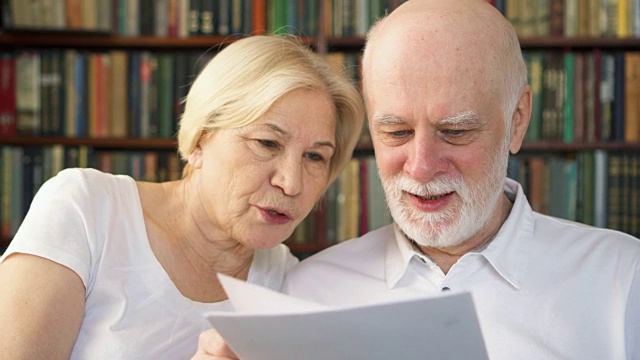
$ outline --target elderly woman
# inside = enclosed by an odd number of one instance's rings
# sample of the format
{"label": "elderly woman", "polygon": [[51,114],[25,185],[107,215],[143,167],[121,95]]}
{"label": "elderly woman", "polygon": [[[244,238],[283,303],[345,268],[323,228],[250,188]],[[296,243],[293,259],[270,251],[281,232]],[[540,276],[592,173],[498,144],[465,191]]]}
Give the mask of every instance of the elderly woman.
{"label": "elderly woman", "polygon": [[215,274],[219,272],[279,290],[286,270],[297,261],[282,243],[306,217],[351,156],[363,123],[364,112],[359,93],[346,77],[313,52],[288,37],[255,36],[239,40],[224,49],[208,63],[189,90],[178,136],[180,156],[187,162],[182,180],[163,183],[138,182],[127,176],[106,174],[92,169],[66,169],[45,183],[35,198],[23,224],[1,260],[0,281],[3,294],[0,298],[0,349],[10,359],[104,358],[109,359],[188,359],[196,350],[199,333],[209,327],[205,314],[230,308]]}

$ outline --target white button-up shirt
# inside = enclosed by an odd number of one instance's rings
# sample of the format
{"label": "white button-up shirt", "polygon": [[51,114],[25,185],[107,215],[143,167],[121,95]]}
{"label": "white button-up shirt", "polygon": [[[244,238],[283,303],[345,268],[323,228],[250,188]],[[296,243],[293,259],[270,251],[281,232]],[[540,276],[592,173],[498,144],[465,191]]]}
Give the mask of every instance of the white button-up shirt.
{"label": "white button-up shirt", "polygon": [[[533,212],[519,184],[507,178],[505,192],[515,198],[511,213],[493,240],[480,252],[470,252],[461,257],[446,275],[430,258],[418,252],[393,224],[330,248],[303,261],[288,273],[284,290],[294,296],[333,306],[344,306],[434,294],[448,289],[471,292],[490,359],[607,359],[640,359],[640,240],[621,232],[596,228],[543,215]],[[456,346],[456,339],[451,339],[451,346]]]}

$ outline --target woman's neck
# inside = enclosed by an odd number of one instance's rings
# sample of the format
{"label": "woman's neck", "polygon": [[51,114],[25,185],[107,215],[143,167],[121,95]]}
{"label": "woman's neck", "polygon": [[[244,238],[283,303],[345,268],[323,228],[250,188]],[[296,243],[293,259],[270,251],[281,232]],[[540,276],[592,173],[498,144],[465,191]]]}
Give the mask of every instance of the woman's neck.
{"label": "woman's neck", "polygon": [[202,215],[198,215],[203,213],[198,202],[190,201],[183,180],[174,182],[155,184],[144,183],[139,185],[140,196],[150,245],[155,256],[182,295],[192,300],[200,302],[219,302],[227,298],[215,274],[221,273],[241,279],[247,280],[253,256],[253,250],[242,245],[233,239],[221,236],[222,232],[212,228]]}

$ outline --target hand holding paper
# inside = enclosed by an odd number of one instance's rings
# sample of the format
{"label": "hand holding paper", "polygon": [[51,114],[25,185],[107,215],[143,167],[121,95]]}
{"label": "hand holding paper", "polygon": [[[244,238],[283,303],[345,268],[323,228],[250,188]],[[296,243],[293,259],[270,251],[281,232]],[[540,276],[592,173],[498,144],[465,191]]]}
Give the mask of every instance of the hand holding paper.
{"label": "hand holding paper", "polygon": [[217,329],[240,358],[244,360],[344,359],[487,359],[486,351],[470,293],[449,293],[441,296],[342,308],[331,308],[304,301],[223,275],[218,276],[237,312],[233,313],[217,313],[209,316],[210,323]]}

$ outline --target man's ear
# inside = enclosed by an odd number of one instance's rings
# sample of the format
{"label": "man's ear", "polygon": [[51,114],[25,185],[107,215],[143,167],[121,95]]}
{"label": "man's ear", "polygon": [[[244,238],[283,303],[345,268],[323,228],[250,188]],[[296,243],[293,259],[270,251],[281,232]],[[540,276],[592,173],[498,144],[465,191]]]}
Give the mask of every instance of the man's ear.
{"label": "man's ear", "polygon": [[200,144],[198,144],[194,150],[189,155],[187,159],[188,163],[193,167],[191,168],[197,169],[201,168],[202,164],[202,159],[203,153],[202,148]]}
{"label": "man's ear", "polygon": [[523,89],[514,112],[511,119],[510,142],[510,152],[513,154],[517,153],[520,149],[529,124],[532,108],[532,91],[530,86],[526,85]]}

